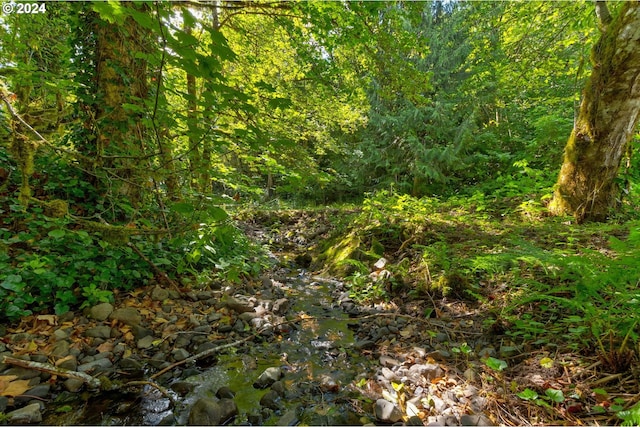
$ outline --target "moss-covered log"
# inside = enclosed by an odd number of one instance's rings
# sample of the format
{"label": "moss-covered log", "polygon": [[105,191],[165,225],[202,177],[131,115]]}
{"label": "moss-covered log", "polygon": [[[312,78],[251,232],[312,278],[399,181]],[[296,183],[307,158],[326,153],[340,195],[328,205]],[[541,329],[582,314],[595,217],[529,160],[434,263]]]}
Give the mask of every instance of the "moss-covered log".
{"label": "moss-covered log", "polygon": [[579,222],[586,220],[603,221],[617,207],[620,189],[615,182],[623,156],[636,128],[640,111],[640,2],[628,2],[623,5],[615,18],[608,22],[602,22],[603,33],[592,51],[593,72],[584,90],[579,115],[565,149],[564,158],[550,210],[554,215],[574,215]]}

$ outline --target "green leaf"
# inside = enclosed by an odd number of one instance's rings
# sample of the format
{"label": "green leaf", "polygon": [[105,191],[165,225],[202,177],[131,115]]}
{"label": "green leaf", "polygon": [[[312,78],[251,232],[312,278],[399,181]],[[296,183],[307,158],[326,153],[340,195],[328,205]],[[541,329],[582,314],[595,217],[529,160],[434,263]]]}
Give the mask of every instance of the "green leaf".
{"label": "green leaf", "polygon": [[217,222],[225,220],[228,218],[228,214],[225,210],[221,208],[216,206],[212,206],[207,209],[207,211],[212,220]]}
{"label": "green leaf", "polygon": [[565,398],[563,393],[562,390],[558,390],[550,388],[545,390],[545,394],[551,401],[556,403],[560,403],[564,402]]}
{"label": "green leaf", "polygon": [[508,364],[504,361],[496,358],[490,357],[483,362],[488,366],[488,367],[496,371],[501,371],[507,368]]}
{"label": "green leaf", "polygon": [[172,203],[171,208],[173,211],[184,215],[193,213],[195,211],[195,207],[192,204],[185,202]]}
{"label": "green leaf", "polygon": [[57,229],[49,231],[48,236],[53,238],[55,239],[59,239],[65,236],[66,233],[64,229]]}
{"label": "green leaf", "polygon": [[538,398],[540,396],[535,391],[528,388],[525,389],[525,390],[519,393],[517,393],[517,396],[524,400],[534,400]]}
{"label": "green leaf", "polygon": [[0,282],[0,287],[4,288],[4,289],[16,292],[18,292],[22,289],[23,285],[17,285],[22,282],[22,276],[14,274],[10,274],[1,284]]}
{"label": "green leaf", "polygon": [[126,15],[124,9],[117,0],[110,0],[106,2],[95,2],[91,4],[92,9],[100,15],[101,19],[105,20],[112,24],[117,21],[122,22]]}

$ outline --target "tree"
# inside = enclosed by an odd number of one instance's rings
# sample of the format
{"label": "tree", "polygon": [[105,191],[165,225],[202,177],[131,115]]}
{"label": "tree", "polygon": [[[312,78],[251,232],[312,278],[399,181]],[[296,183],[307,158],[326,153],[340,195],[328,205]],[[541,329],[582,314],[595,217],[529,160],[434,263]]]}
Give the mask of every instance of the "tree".
{"label": "tree", "polygon": [[586,220],[603,221],[619,203],[620,189],[616,181],[621,163],[640,117],[640,50],[638,46],[640,39],[640,2],[625,2],[613,19],[604,2],[597,2],[596,8],[602,32],[600,39],[593,48],[591,58],[593,70],[584,90],[580,110],[567,144],[553,199],[548,209],[555,215],[573,214],[579,222]]}

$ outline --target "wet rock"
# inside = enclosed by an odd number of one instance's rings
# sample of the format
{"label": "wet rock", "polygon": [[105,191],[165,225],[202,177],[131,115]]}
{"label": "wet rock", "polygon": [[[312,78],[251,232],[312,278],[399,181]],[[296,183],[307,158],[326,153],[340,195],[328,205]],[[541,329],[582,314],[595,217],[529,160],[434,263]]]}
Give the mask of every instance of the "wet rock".
{"label": "wet rock", "polygon": [[299,424],[300,422],[297,416],[297,409],[293,409],[288,411],[281,417],[280,418],[277,423],[278,426],[295,426]]}
{"label": "wet rock", "polygon": [[130,375],[134,375],[141,374],[143,370],[143,364],[139,361],[135,359],[131,358],[125,358],[120,361],[119,365],[121,369],[125,371]]}
{"label": "wet rock", "polygon": [[106,325],[96,326],[97,327],[88,328],[85,332],[85,336],[88,337],[94,338],[109,339],[111,336],[112,328]]}
{"label": "wet rock", "polygon": [[186,349],[182,348],[179,348],[175,349],[171,352],[172,356],[175,361],[181,361],[188,358],[190,354]]}
{"label": "wet rock", "polygon": [[9,424],[29,424],[40,423],[42,420],[42,416],[40,403],[34,403],[24,407],[10,412],[6,414],[6,418]]}
{"label": "wet rock", "polygon": [[235,395],[235,394],[229,387],[225,386],[219,388],[216,392],[216,396],[220,399],[226,398],[229,399],[233,399]]}
{"label": "wet rock", "polygon": [[254,388],[263,389],[270,386],[281,378],[283,374],[281,368],[277,367],[269,367],[261,374],[259,376],[253,384]]}
{"label": "wet rock", "polygon": [[127,307],[114,310],[109,317],[109,319],[116,320],[128,325],[135,325],[141,323],[141,316],[137,309],[130,307]]}
{"label": "wet rock", "polygon": [[112,313],[114,309],[113,305],[109,303],[102,303],[95,306],[91,307],[89,314],[90,317],[98,321],[103,321],[109,318]]}
{"label": "wet rock", "polygon": [[151,293],[151,299],[155,301],[163,301],[169,298],[169,294],[168,290],[158,286],[154,287]]}
{"label": "wet rock", "polygon": [[171,389],[178,394],[182,396],[184,396],[194,390],[196,385],[194,383],[186,381],[177,381],[171,385]]}
{"label": "wet rock", "polygon": [[9,402],[9,398],[5,396],[0,396],[0,412],[3,413],[6,411],[7,406]]}
{"label": "wet rock", "polygon": [[65,389],[69,392],[74,393],[78,392],[82,387],[84,384],[83,380],[72,378],[68,378],[70,379],[65,380],[63,384]]}
{"label": "wet rock", "polygon": [[469,415],[465,414],[460,417],[460,424],[463,426],[494,426],[495,424],[485,416],[481,414],[479,415]]}
{"label": "wet rock", "polygon": [[113,367],[112,362],[108,359],[104,358],[102,359],[94,360],[94,361],[82,364],[77,367],[77,370],[80,372],[92,373],[101,372],[109,369]]}
{"label": "wet rock", "polygon": [[284,383],[281,381],[277,381],[271,386],[271,390],[275,391],[277,393],[282,397],[284,397],[286,391]]}
{"label": "wet rock", "polygon": [[332,376],[328,375],[324,374],[326,375],[321,375],[319,379],[321,391],[326,392],[334,392],[332,393],[338,392],[340,387],[338,383]]}
{"label": "wet rock", "polygon": [[238,414],[237,406],[233,400],[229,399],[222,399],[218,401],[213,399],[205,398],[200,398],[193,406],[190,411],[188,419],[188,425],[223,425]]}
{"label": "wet rock", "polygon": [[273,391],[274,390],[270,390],[264,394],[260,400],[260,405],[264,408],[268,408],[274,410],[280,409],[280,402],[279,404],[280,397],[277,392]]}
{"label": "wet rock", "polygon": [[378,399],[375,404],[374,413],[375,417],[380,421],[388,423],[394,423],[400,421],[402,418],[402,412],[392,403],[384,399]]}

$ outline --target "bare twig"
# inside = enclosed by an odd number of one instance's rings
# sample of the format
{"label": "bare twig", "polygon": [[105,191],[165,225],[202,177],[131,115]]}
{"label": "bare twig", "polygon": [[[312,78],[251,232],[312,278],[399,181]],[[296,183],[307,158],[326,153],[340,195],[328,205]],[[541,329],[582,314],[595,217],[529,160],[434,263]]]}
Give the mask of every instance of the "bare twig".
{"label": "bare twig", "polygon": [[51,364],[24,360],[19,359],[8,356],[4,356],[3,363],[16,366],[39,371],[63,377],[81,380],[87,384],[90,388],[100,388],[101,384],[100,380],[82,372],[72,371],[56,367]]}

